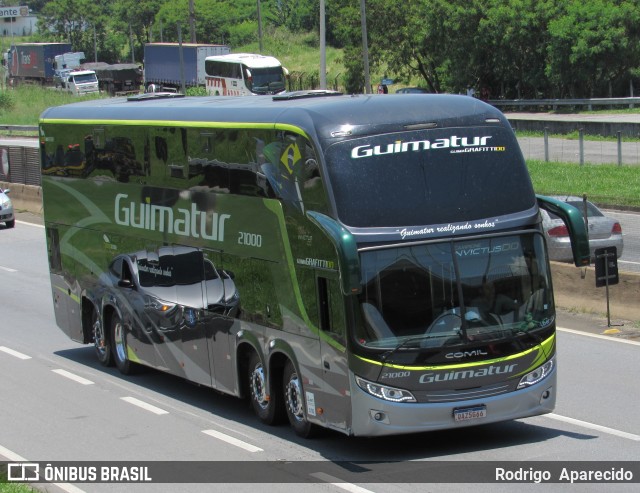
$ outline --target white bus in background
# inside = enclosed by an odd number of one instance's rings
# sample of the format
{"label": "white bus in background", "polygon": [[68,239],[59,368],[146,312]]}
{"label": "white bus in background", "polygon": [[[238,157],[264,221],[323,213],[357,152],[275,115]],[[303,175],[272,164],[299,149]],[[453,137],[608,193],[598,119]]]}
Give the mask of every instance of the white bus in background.
{"label": "white bus in background", "polygon": [[277,94],[285,91],[288,72],[275,57],[256,54],[239,53],[215,56],[210,56],[205,59],[206,87],[209,95],[234,96]]}

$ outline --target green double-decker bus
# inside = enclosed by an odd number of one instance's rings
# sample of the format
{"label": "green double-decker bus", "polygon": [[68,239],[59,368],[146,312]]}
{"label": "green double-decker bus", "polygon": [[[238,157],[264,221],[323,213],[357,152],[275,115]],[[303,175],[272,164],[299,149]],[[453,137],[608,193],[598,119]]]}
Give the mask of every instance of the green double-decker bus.
{"label": "green double-decker bus", "polygon": [[551,412],[556,400],[556,321],[551,276],[538,209],[546,208],[564,218],[572,235],[575,265],[584,265],[590,256],[583,222],[576,208],[535,194],[514,133],[502,112],[474,98],[451,95],[342,95],[328,91],[308,91],[259,98],[195,97],[159,93],[78,103],[47,109],[40,118],[44,214],[56,323],[72,340],[93,345],[99,361],[129,374],[148,366],[250,401],[259,419],[268,424],[288,421],[299,435],[308,436],[321,426],[351,435],[372,436],[420,432],[514,419]]}

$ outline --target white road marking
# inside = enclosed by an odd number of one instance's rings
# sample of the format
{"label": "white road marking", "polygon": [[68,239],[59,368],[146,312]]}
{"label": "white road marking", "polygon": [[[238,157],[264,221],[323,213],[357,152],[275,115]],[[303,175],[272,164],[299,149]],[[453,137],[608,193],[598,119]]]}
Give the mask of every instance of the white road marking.
{"label": "white road marking", "polygon": [[63,369],[56,369],[51,371],[62,376],[74,381],[83,385],[89,385],[94,384],[94,382],[74,374]]}
{"label": "white road marking", "polygon": [[640,435],[633,434],[607,427],[584,421],[564,416],[558,415],[554,413],[544,415],[544,416],[552,419],[598,431],[620,437],[636,441],[640,441]]}
{"label": "white road marking", "polygon": [[19,455],[0,445],[0,455],[7,458],[9,461],[20,462],[29,462],[27,459]]}
{"label": "white road marking", "polygon": [[208,435],[230,444],[251,452],[262,452],[263,449],[245,442],[233,437],[219,432],[214,430],[203,430],[202,432]]}
{"label": "white road marking", "polygon": [[[8,449],[0,445],[0,456],[7,458],[10,462],[31,463],[33,461],[29,461],[23,457]],[[68,493],[86,493],[81,489],[73,485],[68,483],[53,483],[54,485]]]}
{"label": "white road marking", "polygon": [[151,412],[158,415],[169,414],[169,412],[167,411],[147,403],[133,397],[122,397],[121,399],[129,403]]}
{"label": "white road marking", "polygon": [[26,225],[40,228],[44,229],[46,227],[43,225],[37,224],[19,220],[16,220],[16,223]]}
{"label": "white road marking", "polygon": [[20,359],[24,360],[31,359],[31,357],[22,353],[3,346],[0,346],[0,351],[4,352]]}
{"label": "white road marking", "polygon": [[632,261],[622,260],[618,259],[618,263],[624,263],[636,265],[640,265],[640,262],[636,262]]}
{"label": "white road marking", "polygon": [[17,272],[17,270],[15,269],[10,268],[6,267],[0,266],[0,270],[2,270],[8,272]]}
{"label": "white road marking", "polygon": [[354,493],[373,493],[372,491],[361,487],[351,483],[341,482],[341,480],[325,473],[321,472],[311,473],[310,475],[320,480],[330,484],[338,488]]}
{"label": "white road marking", "polygon": [[567,328],[557,327],[557,330],[560,331],[593,338],[616,342],[620,343],[640,346],[640,341],[636,341],[618,338],[615,338],[610,336],[598,334],[593,334],[585,332]]}

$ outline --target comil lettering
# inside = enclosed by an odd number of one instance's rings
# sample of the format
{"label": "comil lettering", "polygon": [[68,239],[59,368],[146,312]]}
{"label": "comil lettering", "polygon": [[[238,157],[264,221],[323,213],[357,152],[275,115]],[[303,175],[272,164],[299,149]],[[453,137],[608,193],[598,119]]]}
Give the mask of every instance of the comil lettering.
{"label": "comil lettering", "polygon": [[416,152],[431,149],[478,147],[487,146],[487,141],[492,138],[491,136],[475,137],[471,138],[465,137],[452,136],[448,138],[437,139],[432,141],[427,140],[413,141],[407,142],[397,141],[391,144],[374,146],[368,145],[354,147],[351,153],[351,157],[355,159],[360,158],[390,154],[395,154],[409,152]]}
{"label": "comil lettering", "polygon": [[182,236],[188,236],[215,241],[224,241],[224,233],[225,221],[230,218],[229,214],[207,213],[197,209],[196,204],[192,203],[190,209],[179,208],[175,210],[169,207],[142,203],[137,203],[133,201],[127,202],[128,195],[122,193],[115,196],[115,222],[119,225],[154,231],[165,232]]}

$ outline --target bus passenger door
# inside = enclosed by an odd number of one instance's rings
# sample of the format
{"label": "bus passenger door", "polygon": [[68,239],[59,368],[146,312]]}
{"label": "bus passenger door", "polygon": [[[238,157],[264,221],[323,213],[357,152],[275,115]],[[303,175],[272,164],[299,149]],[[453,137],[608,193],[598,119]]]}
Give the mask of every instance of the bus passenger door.
{"label": "bus passenger door", "polygon": [[59,231],[58,226],[49,226],[46,230],[51,282],[54,304],[54,311],[57,325],[73,340],[83,343],[89,341],[84,341],[82,327],[73,321],[72,314],[74,310],[74,303],[76,312],[78,303],[73,300],[72,295],[72,287],[70,270],[67,265],[63,265]]}
{"label": "bus passenger door", "polygon": [[324,394],[322,401],[316,404],[323,409],[323,418],[329,427],[345,430],[350,424],[351,418],[350,392],[347,355],[346,350],[346,322],[344,300],[337,275],[333,277],[326,277],[326,272],[316,278],[320,324],[321,358],[323,377],[322,389]]}
{"label": "bus passenger door", "polygon": [[235,378],[231,363],[230,338],[230,329],[233,324],[233,312],[237,305],[237,297],[232,273],[224,271],[220,252],[205,250],[203,259],[204,263],[204,297],[205,301],[204,316],[206,323],[206,336],[208,347],[210,369],[214,388],[226,392],[233,393]]}

